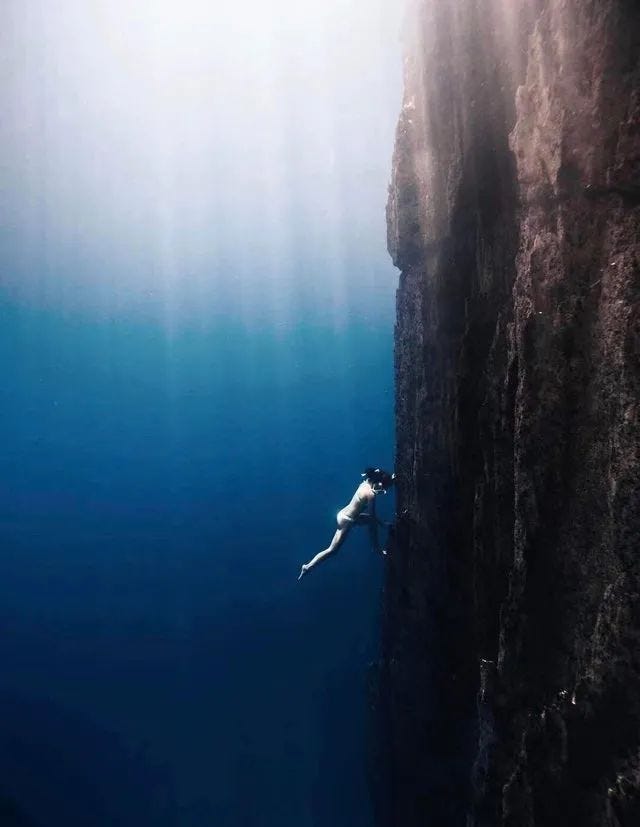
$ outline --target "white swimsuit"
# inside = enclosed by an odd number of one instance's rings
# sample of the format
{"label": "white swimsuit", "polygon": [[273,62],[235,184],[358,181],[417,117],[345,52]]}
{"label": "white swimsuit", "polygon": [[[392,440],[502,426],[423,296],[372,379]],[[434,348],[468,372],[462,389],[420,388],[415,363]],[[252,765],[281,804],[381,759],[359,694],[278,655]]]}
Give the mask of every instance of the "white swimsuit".
{"label": "white swimsuit", "polygon": [[340,529],[344,528],[355,523],[354,519],[345,513],[345,509],[341,509],[337,514],[337,524]]}
{"label": "white swimsuit", "polygon": [[[348,506],[339,511],[337,514],[337,523],[339,528],[342,529],[354,524],[357,521],[346,513]],[[361,498],[357,492],[355,493],[359,503],[367,502]]]}

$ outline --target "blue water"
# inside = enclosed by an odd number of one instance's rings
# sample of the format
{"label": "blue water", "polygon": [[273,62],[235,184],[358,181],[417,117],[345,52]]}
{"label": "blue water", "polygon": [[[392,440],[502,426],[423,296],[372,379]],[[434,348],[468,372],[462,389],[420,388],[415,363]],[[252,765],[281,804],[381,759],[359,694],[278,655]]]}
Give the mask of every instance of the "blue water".
{"label": "blue water", "polygon": [[355,531],[340,554],[298,584],[298,565],[326,544],[334,529],[334,512],[350,495],[361,468],[370,463],[392,465],[391,327],[388,318],[353,318],[340,332],[306,317],[285,332],[242,329],[232,321],[179,328],[171,338],[154,322],[56,313],[3,304],[0,331],[3,382],[1,480],[2,552],[0,559],[0,691],[0,791],[15,797],[41,825],[370,825],[365,773],[367,663],[375,656],[382,562]]}
{"label": "blue water", "polygon": [[[209,4],[199,0],[126,2],[7,0],[0,10],[1,93],[0,136],[0,825],[9,806],[37,827],[372,827],[372,813],[366,773],[368,728],[367,674],[377,653],[383,560],[371,552],[365,533],[355,529],[339,553],[298,583],[299,567],[332,539],[336,512],[349,500],[365,465],[393,466],[393,339],[395,276],[385,249],[384,207],[400,88],[397,0],[369,0]],[[391,495],[379,507],[391,517]]]}

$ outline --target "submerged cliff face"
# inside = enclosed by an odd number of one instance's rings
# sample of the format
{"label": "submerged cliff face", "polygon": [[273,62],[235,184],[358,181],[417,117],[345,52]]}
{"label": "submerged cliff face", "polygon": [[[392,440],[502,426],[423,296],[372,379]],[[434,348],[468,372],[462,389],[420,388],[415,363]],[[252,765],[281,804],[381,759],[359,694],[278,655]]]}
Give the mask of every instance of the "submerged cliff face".
{"label": "submerged cliff face", "polygon": [[395,825],[514,825],[638,825],[640,816],[640,4],[628,0],[418,0],[407,15],[404,101],[399,121],[387,212],[390,252],[401,273],[397,301],[396,357],[398,510],[396,548],[388,566],[383,669],[392,791],[384,820]]}

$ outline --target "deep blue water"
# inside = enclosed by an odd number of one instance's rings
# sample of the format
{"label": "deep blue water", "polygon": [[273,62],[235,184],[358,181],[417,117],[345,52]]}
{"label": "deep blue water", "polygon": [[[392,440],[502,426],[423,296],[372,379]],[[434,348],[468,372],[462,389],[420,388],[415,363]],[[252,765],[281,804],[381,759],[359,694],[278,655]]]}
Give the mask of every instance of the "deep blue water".
{"label": "deep blue water", "polygon": [[383,562],[356,529],[339,554],[298,583],[299,565],[330,543],[337,510],[348,501],[365,465],[391,466],[393,459],[393,332],[395,275],[386,252],[384,209],[400,90],[399,0],[244,0],[239,4],[184,0],[5,0],[0,6],[0,458],[0,827],[7,799],[38,827],[372,827],[367,779],[367,669],[377,652]]}
{"label": "deep blue water", "polygon": [[15,798],[38,825],[248,825],[370,827],[366,780],[366,667],[375,654],[382,565],[356,530],[337,556],[297,583],[298,565],[329,542],[336,511],[349,497],[365,464],[392,464],[392,350],[390,314],[354,316],[339,330],[309,313],[283,331],[265,326],[248,329],[232,318],[179,327],[170,334],[153,319],[56,312],[5,301],[0,328],[3,451],[0,455],[2,553],[0,557],[0,792]]}

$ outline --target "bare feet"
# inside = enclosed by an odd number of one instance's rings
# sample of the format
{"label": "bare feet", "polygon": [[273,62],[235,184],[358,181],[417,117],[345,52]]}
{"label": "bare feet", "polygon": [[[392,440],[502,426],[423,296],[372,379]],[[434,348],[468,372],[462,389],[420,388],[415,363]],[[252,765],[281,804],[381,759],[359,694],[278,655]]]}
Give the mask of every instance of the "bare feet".
{"label": "bare feet", "polygon": [[308,571],[309,567],[307,564],[303,564],[301,568],[300,574],[298,578],[298,581],[302,578],[307,571]]}

